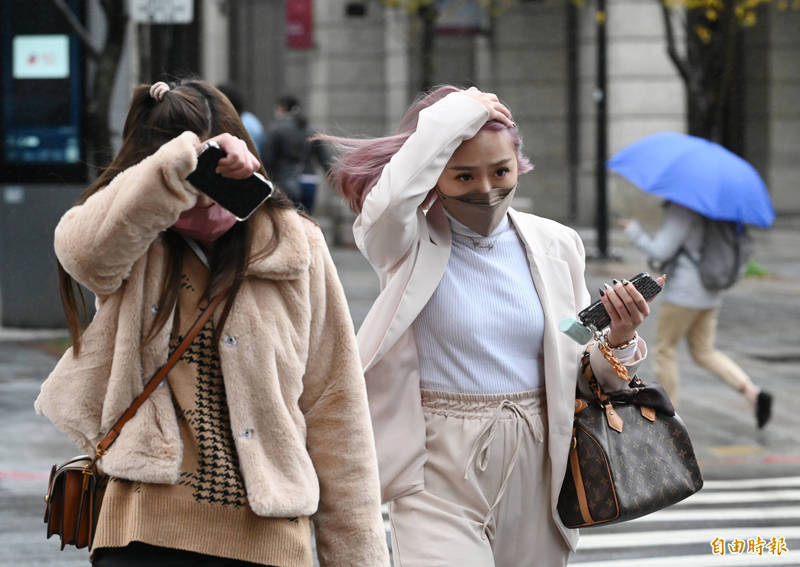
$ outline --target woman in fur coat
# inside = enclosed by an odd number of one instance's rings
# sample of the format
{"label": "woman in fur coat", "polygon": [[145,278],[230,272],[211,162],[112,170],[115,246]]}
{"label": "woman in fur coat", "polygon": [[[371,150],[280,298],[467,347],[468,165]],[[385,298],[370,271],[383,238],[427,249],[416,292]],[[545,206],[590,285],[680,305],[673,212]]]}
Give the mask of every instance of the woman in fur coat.
{"label": "woman in fur coat", "polygon": [[[354,333],[340,282],[319,227],[293,209],[287,198],[277,193],[242,223],[188,182],[203,141],[215,140],[228,155],[218,162],[218,174],[242,179],[261,169],[252,144],[231,104],[220,92],[204,82],[189,80],[170,85],[163,83],[135,88],[119,154],[60,221],[55,231],[55,248],[62,272],[62,295],[74,342],[44,384],[35,406],[90,454],[213,298],[227,290],[227,297],[167,377],[166,382],[147,399],[97,465],[107,477],[91,554],[95,565],[271,565],[283,567],[312,566],[312,523],[321,565],[388,566],[372,431]],[[97,311],[89,326],[82,330],[76,303],[76,281],[95,293]]]}

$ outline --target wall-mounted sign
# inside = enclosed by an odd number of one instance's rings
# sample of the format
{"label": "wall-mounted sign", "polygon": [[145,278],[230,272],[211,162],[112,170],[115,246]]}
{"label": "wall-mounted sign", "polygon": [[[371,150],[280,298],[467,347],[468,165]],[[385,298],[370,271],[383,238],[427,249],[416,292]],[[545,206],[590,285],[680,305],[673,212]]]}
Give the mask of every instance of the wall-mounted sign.
{"label": "wall-mounted sign", "polygon": [[166,24],[188,24],[192,22],[194,18],[194,4],[193,0],[130,0],[129,8],[132,20],[139,23]]}
{"label": "wall-mounted sign", "polygon": [[294,49],[307,49],[313,47],[313,4],[312,0],[287,0],[286,5],[286,21],[287,47]]}
{"label": "wall-mounted sign", "polygon": [[63,79],[69,77],[69,36],[65,35],[19,35],[14,37],[12,41],[13,62],[12,67],[12,78],[17,79]]}
{"label": "wall-mounted sign", "polygon": [[[86,170],[82,151],[84,92],[82,47],[76,35],[50,0],[0,0],[0,45],[0,130],[3,134],[0,140],[0,182],[29,181],[40,179],[84,179]],[[68,0],[67,4],[80,20],[83,16],[82,0]]]}

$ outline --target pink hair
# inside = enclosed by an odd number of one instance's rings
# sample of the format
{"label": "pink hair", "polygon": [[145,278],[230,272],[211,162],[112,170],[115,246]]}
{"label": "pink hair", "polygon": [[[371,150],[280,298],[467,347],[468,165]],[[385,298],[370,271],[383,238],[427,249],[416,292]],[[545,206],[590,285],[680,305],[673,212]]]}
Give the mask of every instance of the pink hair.
{"label": "pink hair", "polygon": [[[419,113],[447,95],[462,90],[454,86],[446,85],[418,97],[403,117],[394,135],[375,138],[351,138],[326,135],[319,135],[315,138],[331,142],[339,154],[330,172],[330,179],[336,191],[344,197],[353,211],[360,214],[364,200],[369,192],[379,179],[383,169],[393,156],[416,130]],[[532,163],[522,154],[522,139],[516,127],[511,128],[498,121],[493,120],[486,123],[480,130],[507,131],[515,147],[519,174],[523,174],[533,169]]]}

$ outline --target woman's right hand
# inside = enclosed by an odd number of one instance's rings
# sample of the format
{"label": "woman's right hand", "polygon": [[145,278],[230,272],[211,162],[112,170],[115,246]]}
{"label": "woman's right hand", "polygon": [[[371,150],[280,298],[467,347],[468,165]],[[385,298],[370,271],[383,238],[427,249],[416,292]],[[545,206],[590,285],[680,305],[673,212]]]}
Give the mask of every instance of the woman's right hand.
{"label": "woman's right hand", "polygon": [[235,179],[244,179],[248,177],[258,170],[261,164],[256,156],[250,152],[248,147],[244,140],[227,133],[224,133],[204,141],[213,141],[219,144],[220,148],[225,151],[227,155],[219,160],[215,171],[222,176]]}
{"label": "woman's right hand", "polygon": [[496,120],[511,128],[516,126],[512,120],[512,116],[510,110],[505,105],[501,103],[496,95],[492,93],[486,93],[481,91],[475,87],[472,87],[462,92],[481,103],[488,110],[489,114],[488,121]]}

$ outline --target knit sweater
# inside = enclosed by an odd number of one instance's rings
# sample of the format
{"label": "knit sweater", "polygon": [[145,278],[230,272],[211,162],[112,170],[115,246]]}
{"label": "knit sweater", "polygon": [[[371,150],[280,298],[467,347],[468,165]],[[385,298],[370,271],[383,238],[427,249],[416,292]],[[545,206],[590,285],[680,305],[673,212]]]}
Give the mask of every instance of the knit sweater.
{"label": "knit sweater", "polygon": [[[179,422],[183,451],[180,479],[175,485],[135,482],[113,477],[109,479],[103,497],[93,548],[122,547],[134,541],[255,563],[285,567],[307,567],[312,565],[310,521],[308,517],[272,518],[256,516],[250,509],[232,436],[224,383],[217,349],[213,342],[214,324],[208,321],[167,377]],[[179,334],[172,339],[171,350],[176,348],[207,304],[202,297],[208,278],[208,271],[195,254],[187,250],[183,260],[183,270],[178,298]]]}

